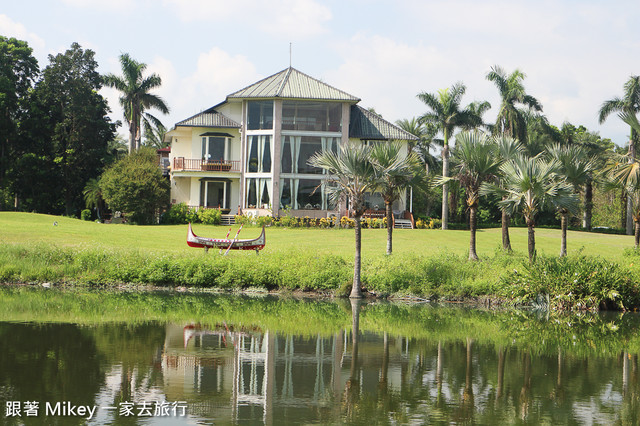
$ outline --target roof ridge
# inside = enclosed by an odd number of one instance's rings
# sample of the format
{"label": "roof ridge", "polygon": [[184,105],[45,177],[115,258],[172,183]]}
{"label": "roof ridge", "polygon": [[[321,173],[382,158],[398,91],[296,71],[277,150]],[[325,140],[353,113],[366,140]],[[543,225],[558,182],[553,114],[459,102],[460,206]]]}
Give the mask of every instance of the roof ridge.
{"label": "roof ridge", "polygon": [[292,67],[291,69],[294,70],[304,76],[319,83],[327,86],[331,88],[332,89],[344,94],[357,100],[356,103],[362,100],[358,97],[353,95],[343,90],[337,88],[321,80],[303,72]]}
{"label": "roof ridge", "polygon": [[288,81],[290,76],[293,69],[291,65],[287,70],[286,74],[282,80],[277,90],[276,91],[276,97],[280,97],[284,88],[285,85]]}
{"label": "roof ridge", "polygon": [[227,96],[227,99],[235,94],[243,91],[249,88],[265,81],[276,76],[277,75],[282,73],[288,69],[284,69],[266,77],[256,82],[250,84],[240,89],[235,91]]}

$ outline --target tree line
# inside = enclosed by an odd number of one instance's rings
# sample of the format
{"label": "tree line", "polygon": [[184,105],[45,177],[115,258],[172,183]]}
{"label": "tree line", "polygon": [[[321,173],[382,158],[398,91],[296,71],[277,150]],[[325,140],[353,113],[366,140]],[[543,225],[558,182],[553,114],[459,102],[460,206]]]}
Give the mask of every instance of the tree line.
{"label": "tree line", "polygon": [[[124,119],[129,129],[129,152],[140,147],[142,135],[146,144],[158,148],[163,146],[166,127],[147,110],[155,108],[167,114],[168,108],[162,99],[149,92],[162,84],[159,75],[142,76],[147,66],[123,54],[120,58],[124,76],[100,75],[94,52],[74,43],[63,53],[48,56],[48,65],[41,69],[26,41],[0,36],[0,210],[16,210],[77,216],[86,205],[104,209],[103,194],[107,195],[100,183],[100,176],[117,160],[125,157],[126,145],[116,133],[120,121],[113,122],[108,115],[111,111],[106,99],[98,92],[103,86],[114,87],[121,93],[120,102],[124,111]],[[120,203],[112,197],[110,208],[119,209]],[[146,159],[153,162],[156,158],[146,155]]]}

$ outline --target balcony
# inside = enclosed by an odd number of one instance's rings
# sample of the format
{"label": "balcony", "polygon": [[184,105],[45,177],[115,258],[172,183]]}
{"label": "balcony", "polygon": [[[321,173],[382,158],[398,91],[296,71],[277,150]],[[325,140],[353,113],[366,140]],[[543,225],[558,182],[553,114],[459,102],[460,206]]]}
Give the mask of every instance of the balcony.
{"label": "balcony", "polygon": [[173,172],[180,171],[196,171],[219,172],[240,172],[240,161],[222,160],[187,159],[183,157],[177,157],[173,159],[173,165],[172,170]]}

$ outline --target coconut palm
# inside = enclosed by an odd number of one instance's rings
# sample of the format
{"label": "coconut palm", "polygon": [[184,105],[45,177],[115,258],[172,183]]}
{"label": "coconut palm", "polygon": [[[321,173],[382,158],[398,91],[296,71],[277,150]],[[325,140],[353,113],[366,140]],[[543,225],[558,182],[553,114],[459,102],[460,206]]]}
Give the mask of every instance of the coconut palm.
{"label": "coconut palm", "polygon": [[494,129],[495,133],[508,135],[522,142],[526,141],[527,131],[527,121],[526,116],[527,112],[542,112],[542,106],[536,98],[527,94],[524,88],[523,81],[526,75],[517,69],[510,74],[497,65],[492,67],[486,78],[495,84],[500,92],[501,102]]}
{"label": "coconut palm", "polygon": [[[468,106],[463,109],[461,107],[461,99],[467,88],[461,83],[456,83],[450,88],[440,90],[437,94],[423,92],[417,95],[420,100],[425,103],[430,110],[424,114],[419,119],[420,123],[425,124],[430,123],[436,126],[443,137],[442,142],[443,147],[442,151],[443,179],[449,178],[449,140],[456,128],[474,126],[479,126],[483,123],[481,119],[473,109]],[[449,214],[448,203],[448,198],[449,192],[448,183],[444,183],[443,187],[442,210],[442,229],[448,229],[448,218]]]}
{"label": "coconut palm", "polygon": [[[622,98],[618,97],[613,98],[604,102],[599,111],[599,121],[601,125],[613,113],[623,114],[627,116],[635,116],[640,110],[640,76],[633,76],[632,74],[624,85],[624,94]],[[630,125],[629,149],[629,162],[635,161],[636,156],[635,152],[640,138],[640,133]],[[631,197],[629,197],[627,207],[627,233],[630,234],[632,225],[631,220]]]}
{"label": "coconut palm", "polygon": [[86,207],[90,209],[96,208],[98,218],[101,219],[101,212],[104,205],[104,201],[102,197],[102,191],[101,191],[99,179],[91,178],[86,184],[83,193],[84,198]]}
{"label": "coconut palm", "polygon": [[[547,151],[547,155],[550,160],[554,160],[558,163],[560,175],[572,186],[575,193],[585,192],[587,184],[591,181],[591,176],[595,169],[595,161],[590,157],[586,148],[578,145],[563,145],[555,144]],[[561,246],[560,257],[566,256],[567,234],[568,218],[571,211],[565,206],[560,206],[558,212],[561,218]]]}
{"label": "coconut palm", "polygon": [[348,198],[351,212],[355,221],[355,243],[354,276],[350,298],[362,298],[361,283],[361,218],[366,209],[364,199],[366,193],[376,189],[376,169],[371,161],[370,148],[364,145],[352,144],[343,144],[338,154],[331,151],[322,151],[315,154],[309,159],[309,165],[326,170],[329,176],[326,182],[327,186],[327,191],[333,202],[337,203]]}
{"label": "coconut palm", "polygon": [[528,251],[530,263],[535,260],[535,221],[537,213],[544,209],[566,207],[573,211],[577,205],[578,200],[571,186],[564,180],[559,178],[558,174],[559,164],[554,161],[547,161],[538,156],[532,158],[519,155],[501,165],[502,185],[490,184],[483,184],[480,194],[494,193],[504,197],[500,203],[512,215],[519,212],[523,215],[528,228]]}
{"label": "coconut palm", "polygon": [[498,153],[498,146],[485,134],[478,131],[463,131],[456,136],[456,144],[452,152],[455,163],[452,179],[458,180],[465,189],[467,206],[469,210],[470,243],[469,250],[469,260],[478,260],[476,249],[477,212],[479,205],[479,190],[482,183],[494,179],[500,170],[501,159]]}
{"label": "coconut palm", "polygon": [[104,78],[105,85],[116,89],[121,92],[120,103],[124,110],[124,117],[129,127],[129,152],[133,152],[140,147],[141,135],[141,121],[157,126],[163,124],[146,110],[154,108],[165,114],[170,111],[163,99],[157,95],[150,93],[150,91],[161,86],[161,77],[154,73],[146,77],[142,76],[148,65],[135,61],[126,53],[120,55],[120,60],[123,76],[117,76],[113,74],[107,74]]}
{"label": "coconut palm", "polygon": [[384,143],[375,145],[371,151],[371,159],[377,171],[377,191],[381,194],[385,204],[385,209],[387,221],[387,242],[386,255],[392,255],[392,236],[393,228],[392,205],[399,197],[403,192],[424,175],[423,171],[418,158],[415,153],[404,154],[403,147],[399,142],[393,142],[391,143]]}

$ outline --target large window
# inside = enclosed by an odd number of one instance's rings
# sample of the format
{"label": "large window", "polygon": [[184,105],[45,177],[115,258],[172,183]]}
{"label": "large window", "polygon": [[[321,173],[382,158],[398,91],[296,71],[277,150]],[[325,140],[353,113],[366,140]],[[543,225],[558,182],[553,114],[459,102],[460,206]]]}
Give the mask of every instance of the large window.
{"label": "large window", "polygon": [[225,181],[210,181],[201,181],[200,192],[200,205],[205,207],[214,208],[229,208],[230,202],[230,192],[229,183]]}
{"label": "large window", "polygon": [[313,167],[308,164],[309,159],[316,153],[326,150],[330,151],[337,152],[339,142],[339,138],[330,137],[300,136],[283,136],[281,150],[281,173],[302,174],[324,174],[324,169]]}
{"label": "large window", "polygon": [[204,136],[206,137],[202,137],[202,158],[206,160],[226,160],[226,137],[212,136],[208,137]]}
{"label": "large window", "polygon": [[255,135],[253,136],[248,136],[247,141],[247,162],[246,169],[248,173],[270,173],[272,168],[271,143],[271,137],[268,135]]}
{"label": "large window", "polygon": [[331,102],[312,102],[290,101],[283,101],[282,118],[282,130],[316,131],[331,132],[341,132],[342,104]]}
{"label": "large window", "polygon": [[271,178],[250,178],[246,180],[246,204],[248,208],[270,208],[271,192]]}
{"label": "large window", "polygon": [[326,188],[324,181],[319,179],[307,179],[285,178],[280,180],[281,192],[281,196],[280,200],[281,208],[286,208],[310,210],[321,210],[332,209],[335,207],[329,203],[327,195]]}
{"label": "large window", "polygon": [[268,130],[273,129],[273,101],[248,101],[248,111],[247,130]]}

